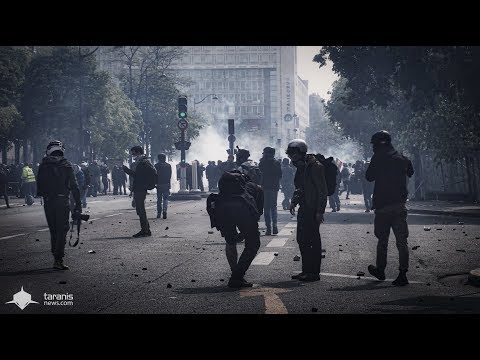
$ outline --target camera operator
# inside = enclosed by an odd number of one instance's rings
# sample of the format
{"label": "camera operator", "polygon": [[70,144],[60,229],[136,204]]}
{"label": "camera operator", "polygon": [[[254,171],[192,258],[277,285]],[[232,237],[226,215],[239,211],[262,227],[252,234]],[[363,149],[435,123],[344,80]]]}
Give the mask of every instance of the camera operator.
{"label": "camera operator", "polygon": [[51,141],[48,145],[46,151],[46,157],[43,158],[38,171],[37,184],[37,195],[44,197],[44,209],[51,236],[51,251],[54,257],[54,263],[53,268],[61,270],[67,270],[70,268],[63,263],[64,251],[66,242],[66,238],[69,228],[69,216],[70,212],[69,203],[69,196],[71,191],[75,202],[74,210],[72,214],[73,219],[80,219],[82,206],[80,197],[80,193],[72,165],[64,157],[65,148],[60,141]]}

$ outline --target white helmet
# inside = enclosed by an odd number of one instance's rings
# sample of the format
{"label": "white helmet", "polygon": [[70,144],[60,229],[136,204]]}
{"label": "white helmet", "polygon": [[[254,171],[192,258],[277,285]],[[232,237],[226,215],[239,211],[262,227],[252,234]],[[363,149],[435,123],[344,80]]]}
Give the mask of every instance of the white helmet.
{"label": "white helmet", "polygon": [[49,143],[46,150],[46,155],[49,156],[55,151],[61,151],[63,156],[65,149],[61,141],[55,140]]}
{"label": "white helmet", "polygon": [[290,141],[287,147],[286,154],[289,154],[297,150],[302,153],[307,153],[308,148],[306,143],[304,140],[300,139],[295,139],[291,141]]}

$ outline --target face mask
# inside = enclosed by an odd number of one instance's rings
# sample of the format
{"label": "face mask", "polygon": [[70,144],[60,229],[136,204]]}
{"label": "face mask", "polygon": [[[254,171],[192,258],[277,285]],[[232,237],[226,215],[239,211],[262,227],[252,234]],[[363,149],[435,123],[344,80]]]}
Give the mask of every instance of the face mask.
{"label": "face mask", "polygon": [[296,153],[289,155],[289,157],[295,167],[303,166],[305,163],[303,154],[296,152]]}

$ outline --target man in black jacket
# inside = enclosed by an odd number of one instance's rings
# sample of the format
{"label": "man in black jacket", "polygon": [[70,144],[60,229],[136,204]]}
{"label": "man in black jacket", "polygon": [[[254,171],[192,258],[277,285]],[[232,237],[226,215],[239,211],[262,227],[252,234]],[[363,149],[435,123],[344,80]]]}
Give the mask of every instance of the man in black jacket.
{"label": "man in black jacket", "polygon": [[55,259],[53,268],[61,270],[67,270],[70,268],[63,263],[64,251],[66,242],[66,238],[69,228],[69,218],[70,210],[69,203],[70,191],[72,193],[75,204],[72,219],[79,219],[81,214],[82,208],[80,196],[80,192],[71,163],[63,157],[65,150],[63,144],[59,141],[51,141],[47,147],[46,152],[47,156],[43,158],[38,170],[37,185],[37,195],[43,197],[44,201],[44,209],[51,236],[51,251]]}
{"label": "man in black jacket", "polygon": [[260,160],[259,164],[259,168],[262,175],[261,179],[261,183],[264,193],[264,213],[266,228],[266,236],[272,235],[272,222],[273,224],[273,234],[278,234],[277,219],[277,201],[278,193],[282,171],[280,163],[274,157],[275,153],[275,149],[271,147],[265,147],[263,150],[263,156]]}
{"label": "man in black jacket", "polygon": [[135,170],[129,169],[127,166],[123,165],[123,170],[133,178],[132,190],[135,204],[136,212],[140,219],[141,231],[133,235],[134,238],[151,236],[150,228],[145,209],[145,201],[148,188],[148,183],[151,170],[152,171],[156,171],[155,169],[148,159],[143,154],[143,148],[140,146],[135,146],[131,148],[131,154],[135,160],[136,164]]}
{"label": "man in black jacket", "polygon": [[2,164],[0,164],[0,197],[3,197],[6,203],[6,208],[11,208],[9,204],[8,191],[7,187],[8,185],[8,171],[7,167]]}
{"label": "man in black jacket", "polygon": [[158,157],[159,162],[155,166],[157,173],[157,218],[161,218],[160,217],[163,210],[163,219],[167,218],[168,201],[168,197],[170,194],[171,178],[172,172],[171,165],[166,162],[166,154],[159,154]]}
{"label": "man in black jacket", "polygon": [[370,264],[367,271],[380,280],[385,280],[385,271],[387,260],[387,253],[389,234],[392,227],[396,240],[396,245],[399,252],[399,275],[392,285],[403,286],[409,284],[405,273],[408,271],[409,255],[407,241],[408,236],[407,211],[405,205],[408,193],[407,186],[407,176],[411,177],[414,173],[411,161],[394,149],[391,143],[391,135],[385,131],[381,131],[374,134],[371,139],[374,154],[366,173],[366,179],[370,182],[375,181],[372,206],[375,211],[374,231],[378,240],[376,266]]}

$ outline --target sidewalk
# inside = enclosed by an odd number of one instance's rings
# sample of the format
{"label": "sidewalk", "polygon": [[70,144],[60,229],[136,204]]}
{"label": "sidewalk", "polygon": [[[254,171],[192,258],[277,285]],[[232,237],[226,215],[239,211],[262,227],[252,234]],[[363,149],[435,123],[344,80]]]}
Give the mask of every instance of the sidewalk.
{"label": "sidewalk", "polygon": [[462,202],[455,202],[431,200],[431,201],[407,201],[407,207],[410,213],[415,214],[415,213],[420,214],[447,215],[457,216],[472,217],[480,217],[480,206],[474,204]]}

